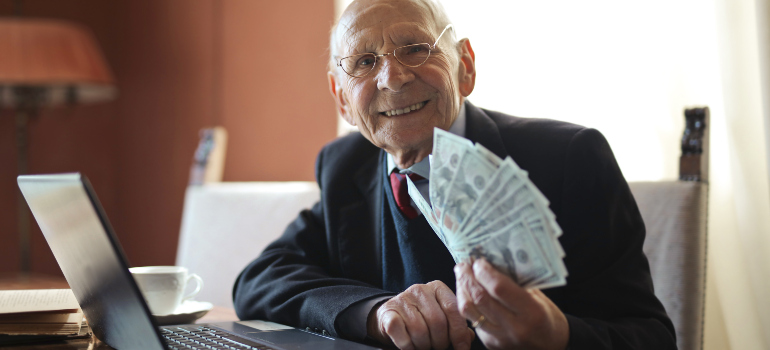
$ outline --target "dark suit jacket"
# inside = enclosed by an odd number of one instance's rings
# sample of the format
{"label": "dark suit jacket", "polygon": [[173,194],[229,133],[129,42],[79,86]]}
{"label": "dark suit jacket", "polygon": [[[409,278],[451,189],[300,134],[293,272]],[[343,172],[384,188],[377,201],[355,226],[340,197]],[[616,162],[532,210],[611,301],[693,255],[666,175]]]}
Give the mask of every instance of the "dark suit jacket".
{"label": "dark suit jacket", "polygon": [[[570,349],[675,349],[674,328],[663,307],[654,294],[647,260],[642,251],[645,232],[643,221],[627,184],[604,137],[596,130],[553,120],[518,118],[480,109],[467,102],[466,138],[481,144],[502,158],[511,156],[547,198],[563,232],[560,242],[566,253],[564,261],[569,273],[566,286],[543,291],[566,314],[570,329]],[[319,154],[316,165],[316,177],[321,190],[321,200],[311,209],[302,211],[281,237],[273,243],[241,273],[234,288],[234,304],[240,319],[265,319],[297,327],[325,330],[333,335],[340,334],[335,325],[338,316],[351,304],[374,297],[393,294],[382,289],[381,216],[384,200],[382,158],[384,153],[359,134],[355,133],[330,142]]]}

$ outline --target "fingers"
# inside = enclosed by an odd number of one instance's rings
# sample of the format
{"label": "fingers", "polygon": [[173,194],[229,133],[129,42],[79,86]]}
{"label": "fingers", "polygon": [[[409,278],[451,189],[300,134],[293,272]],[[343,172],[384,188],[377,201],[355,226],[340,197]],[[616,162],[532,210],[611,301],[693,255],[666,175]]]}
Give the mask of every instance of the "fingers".
{"label": "fingers", "polygon": [[442,283],[443,287],[436,291],[437,300],[443,311],[448,325],[449,339],[452,345],[455,350],[463,350],[470,349],[471,343],[475,334],[467,326],[464,316],[459,313],[457,298],[446,285]]}
{"label": "fingers", "polygon": [[427,314],[435,311],[435,306],[431,308],[427,308],[422,305],[408,305],[406,308],[401,310],[403,319],[406,324],[406,328],[412,343],[418,349],[430,349],[432,341],[431,334],[429,326],[430,322],[427,318]]}
{"label": "fingers", "polygon": [[484,259],[476,259],[473,264],[473,272],[475,279],[479,284],[488,293],[497,301],[508,309],[516,313],[526,312],[522,309],[522,305],[527,305],[531,304],[532,295],[525,289],[516,284],[513,280],[504,275],[496,269]]}
{"label": "fingers", "polygon": [[380,332],[400,349],[425,349],[429,348],[430,340],[429,342],[427,327],[421,316],[415,315],[419,313],[414,311],[412,306],[403,302],[403,300],[398,300],[398,296],[382,305],[378,311],[377,319],[380,326]]}
{"label": "fingers", "polygon": [[457,279],[458,305],[461,312],[468,320],[474,323],[478,321],[483,327],[490,328],[502,323],[498,315],[508,314],[510,312],[501,312],[505,307],[492,297],[476,279],[470,265],[466,264],[458,264],[455,269]]}
{"label": "fingers", "polygon": [[443,283],[438,280],[424,285],[415,285],[381,305],[376,312],[377,330],[381,335],[382,340],[390,340],[398,347],[402,349],[447,349],[450,345],[457,350],[469,350],[474,334],[468,329],[464,318],[457,309],[457,299],[450,289]]}
{"label": "fingers", "polygon": [[447,348],[450,344],[449,339],[448,318],[440,300],[440,295],[444,296],[447,292],[454,298],[453,294],[446,285],[439,281],[435,281],[427,284],[431,293],[426,295],[422,295],[425,299],[419,304],[420,312],[424,318],[427,326],[430,338],[430,344],[432,348],[441,349]]}
{"label": "fingers", "polygon": [[501,273],[484,259],[478,259],[471,265],[467,263],[459,264],[455,267],[458,306],[462,314],[472,322],[478,320],[483,315],[486,321],[476,328],[478,338],[490,349],[503,348],[565,348],[569,337],[569,326],[565,316],[553,302],[543,293],[537,290],[527,290],[519,286],[509,277]]}
{"label": "fingers", "polygon": [[386,337],[390,339],[394,344],[394,345],[400,349],[414,349],[414,348],[401,315],[392,309],[381,309],[378,312],[378,318],[380,325],[379,331]]}
{"label": "fingers", "polygon": [[460,263],[455,266],[454,270],[456,278],[456,287],[458,306],[459,312],[467,319],[473,321],[479,319],[482,314],[475,306],[470,295],[471,286],[474,282],[473,277],[473,273],[470,267],[467,263]]}

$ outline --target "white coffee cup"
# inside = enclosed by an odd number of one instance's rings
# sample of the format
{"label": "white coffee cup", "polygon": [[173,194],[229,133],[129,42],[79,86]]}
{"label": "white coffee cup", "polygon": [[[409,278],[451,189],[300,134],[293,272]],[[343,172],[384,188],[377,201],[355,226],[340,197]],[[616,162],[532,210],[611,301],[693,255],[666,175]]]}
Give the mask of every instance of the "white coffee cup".
{"label": "white coffee cup", "polygon": [[[144,267],[135,267],[129,269],[140,289],[153,315],[166,315],[173,314],[183,301],[190,299],[199,293],[203,285],[202,279],[197,274],[190,274],[187,268],[179,266],[148,266]],[[191,279],[195,279],[197,283],[194,291],[188,295],[184,295],[185,289]]]}

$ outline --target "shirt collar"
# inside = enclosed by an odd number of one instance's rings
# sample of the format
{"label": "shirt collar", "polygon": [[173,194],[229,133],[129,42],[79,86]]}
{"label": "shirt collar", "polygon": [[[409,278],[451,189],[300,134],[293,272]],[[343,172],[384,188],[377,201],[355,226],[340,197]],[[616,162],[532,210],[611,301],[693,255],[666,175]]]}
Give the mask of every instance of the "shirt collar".
{"label": "shirt collar", "polygon": [[[398,168],[391,154],[387,154],[387,176],[395,170],[401,173],[415,173],[427,179],[430,177],[430,164],[429,157],[425,157],[419,162],[406,169],[402,169]],[[465,137],[466,127],[466,114],[465,103],[462,103],[457,117],[448,131],[453,134],[463,137]]]}

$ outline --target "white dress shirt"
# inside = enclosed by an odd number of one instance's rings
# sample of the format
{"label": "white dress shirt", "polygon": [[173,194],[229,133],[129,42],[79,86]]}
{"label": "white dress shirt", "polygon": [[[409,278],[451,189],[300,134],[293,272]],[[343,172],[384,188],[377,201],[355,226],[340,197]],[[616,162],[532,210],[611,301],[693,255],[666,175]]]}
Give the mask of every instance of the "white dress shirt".
{"label": "white dress shirt", "polygon": [[[415,185],[425,199],[428,204],[430,204],[429,190],[430,168],[430,162],[429,157],[425,157],[419,162],[406,169],[402,169],[397,166],[391,154],[387,154],[387,164],[386,175],[388,176],[395,170],[402,174],[408,174],[415,173],[423,177],[425,179],[423,180],[414,181]],[[465,104],[463,102],[457,117],[448,131],[456,135],[463,137],[465,136],[466,122]],[[410,197],[410,203],[414,209],[418,207]],[[418,216],[423,214],[418,210]]]}

